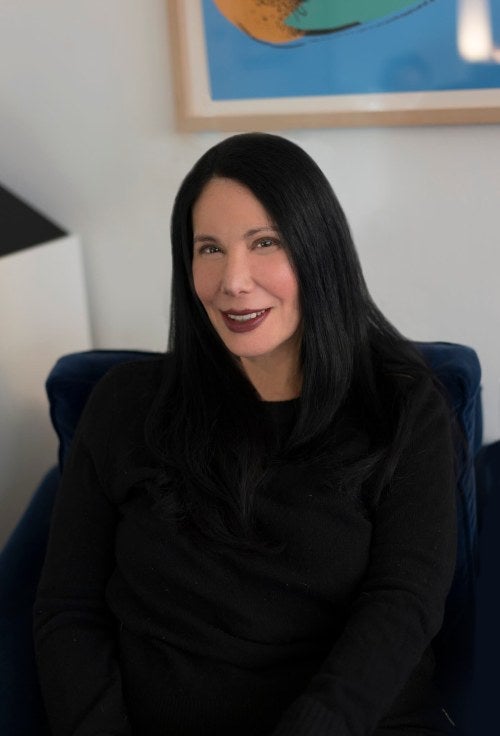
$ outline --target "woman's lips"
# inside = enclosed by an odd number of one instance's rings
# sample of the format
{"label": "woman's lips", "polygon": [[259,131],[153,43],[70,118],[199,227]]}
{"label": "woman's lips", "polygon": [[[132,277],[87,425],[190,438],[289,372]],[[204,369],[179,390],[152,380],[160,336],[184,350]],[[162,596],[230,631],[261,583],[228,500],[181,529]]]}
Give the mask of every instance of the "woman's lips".
{"label": "woman's lips", "polygon": [[271,308],[259,310],[238,310],[221,312],[225,324],[230,331],[240,333],[250,331],[258,327],[266,318]]}

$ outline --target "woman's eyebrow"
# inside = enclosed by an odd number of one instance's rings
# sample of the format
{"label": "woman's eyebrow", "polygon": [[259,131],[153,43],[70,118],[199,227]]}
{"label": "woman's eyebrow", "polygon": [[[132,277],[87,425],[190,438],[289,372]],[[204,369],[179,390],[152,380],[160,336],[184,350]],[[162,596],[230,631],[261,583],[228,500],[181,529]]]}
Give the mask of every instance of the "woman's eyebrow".
{"label": "woman's eyebrow", "polygon": [[[243,235],[244,238],[251,237],[259,233],[264,232],[273,232],[278,234],[277,228],[271,225],[251,229],[245,232]],[[193,243],[202,242],[213,242],[217,241],[217,237],[207,234],[199,233],[201,234],[195,234],[193,238]]]}
{"label": "woman's eyebrow", "polygon": [[248,230],[244,235],[244,237],[250,237],[261,232],[268,232],[273,231],[271,232],[279,233],[278,232],[277,228],[271,225],[261,227]]}
{"label": "woman's eyebrow", "polygon": [[209,241],[212,242],[217,240],[215,237],[207,234],[198,234],[193,237],[193,241],[194,243],[201,242],[205,242]]}

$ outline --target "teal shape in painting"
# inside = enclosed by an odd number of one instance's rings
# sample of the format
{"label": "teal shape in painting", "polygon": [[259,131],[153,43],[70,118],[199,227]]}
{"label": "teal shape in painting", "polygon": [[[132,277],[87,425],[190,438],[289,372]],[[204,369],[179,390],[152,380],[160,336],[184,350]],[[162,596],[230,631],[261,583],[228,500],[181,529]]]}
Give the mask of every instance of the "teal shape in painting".
{"label": "teal shape in painting", "polygon": [[286,18],[285,24],[294,28],[305,32],[334,30],[338,28],[372,21],[391,14],[405,10],[411,6],[421,5],[423,0],[304,0],[299,7]]}

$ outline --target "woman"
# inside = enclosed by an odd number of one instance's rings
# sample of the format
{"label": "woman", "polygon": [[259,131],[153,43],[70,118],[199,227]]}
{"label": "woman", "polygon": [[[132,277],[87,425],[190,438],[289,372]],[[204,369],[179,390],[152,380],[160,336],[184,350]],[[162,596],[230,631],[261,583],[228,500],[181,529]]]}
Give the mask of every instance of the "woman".
{"label": "woman", "polygon": [[455,528],[453,462],[447,409],[428,371],[410,344],[392,328],[369,298],[344,214],[324,175],[304,151],[287,140],[267,134],[246,134],[231,137],[206,152],[181,184],[172,215],[173,282],[170,350],[165,357],[122,366],[110,372],[94,391],[80,424],[55,510],[47,558],[36,604],[36,641],[42,687],[54,736],[83,734],[304,736],[437,735],[452,729],[433,686],[432,639],[439,630],[454,566]]}

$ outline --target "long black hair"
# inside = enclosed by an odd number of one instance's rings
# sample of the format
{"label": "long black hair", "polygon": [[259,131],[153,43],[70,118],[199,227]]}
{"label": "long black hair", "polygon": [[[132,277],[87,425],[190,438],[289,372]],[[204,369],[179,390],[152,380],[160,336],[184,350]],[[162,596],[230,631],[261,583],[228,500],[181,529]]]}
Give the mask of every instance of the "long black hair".
{"label": "long black hair", "polygon": [[[173,273],[169,350],[165,362],[165,378],[148,421],[147,438],[163,464],[162,493],[194,528],[216,541],[243,546],[255,543],[252,511],[256,494],[279,463],[333,462],[332,447],[339,416],[347,406],[354,407],[360,430],[370,438],[362,456],[353,459],[342,467],[342,480],[359,484],[376,475],[380,484],[389,482],[405,440],[411,404],[395,376],[407,376],[409,383],[428,371],[414,348],[386,320],[369,295],[344,212],[324,174],[308,154],[291,141],[275,135],[252,133],[235,135],[215,145],[202,156],[182,182],[174,204],[171,223]],[[299,283],[302,334],[300,353],[302,391],[295,423],[287,439],[277,447],[263,402],[217,334],[194,290],[192,274],[193,237],[192,209],[207,183],[216,176],[234,180],[248,188],[264,207],[278,230]]]}

